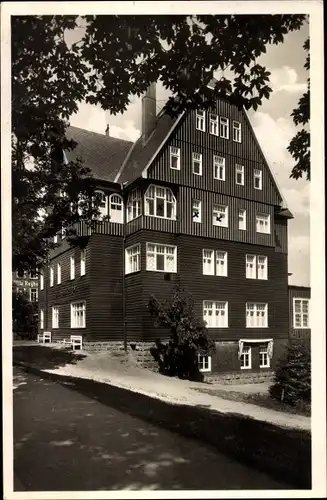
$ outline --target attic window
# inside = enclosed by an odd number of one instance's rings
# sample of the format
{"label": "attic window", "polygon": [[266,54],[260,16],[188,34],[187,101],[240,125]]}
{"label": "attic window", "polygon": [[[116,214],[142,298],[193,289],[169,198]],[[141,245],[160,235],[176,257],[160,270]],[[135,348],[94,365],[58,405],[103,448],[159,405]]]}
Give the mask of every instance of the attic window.
{"label": "attic window", "polygon": [[256,169],[254,171],[254,188],[260,190],[262,190],[262,170]]}
{"label": "attic window", "polygon": [[205,111],[203,110],[197,110],[196,113],[196,129],[201,131],[205,131]]}
{"label": "attic window", "polygon": [[175,147],[171,146],[170,149],[170,167],[171,169],[180,170],[180,148]]}

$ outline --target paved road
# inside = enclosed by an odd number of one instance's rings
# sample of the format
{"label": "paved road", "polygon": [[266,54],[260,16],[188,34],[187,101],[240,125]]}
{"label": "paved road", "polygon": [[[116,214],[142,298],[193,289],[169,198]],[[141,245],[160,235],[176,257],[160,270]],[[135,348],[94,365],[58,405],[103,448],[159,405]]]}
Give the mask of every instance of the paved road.
{"label": "paved road", "polygon": [[23,487],[28,491],[71,491],[135,489],[154,490],[184,489],[201,490],[240,489],[272,489],[288,487],[265,475],[227,458],[209,446],[173,433],[133,417],[58,383],[25,373],[15,367],[14,376],[14,467],[17,482],[14,487],[17,492]]}

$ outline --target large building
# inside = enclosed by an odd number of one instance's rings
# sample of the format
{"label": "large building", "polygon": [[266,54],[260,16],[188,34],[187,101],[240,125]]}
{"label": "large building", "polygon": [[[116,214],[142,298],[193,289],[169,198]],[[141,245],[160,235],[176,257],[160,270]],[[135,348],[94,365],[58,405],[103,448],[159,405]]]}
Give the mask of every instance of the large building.
{"label": "large building", "polygon": [[13,289],[18,293],[25,295],[27,299],[31,302],[38,302],[38,277],[36,272],[26,273],[28,272],[17,272],[12,272],[12,281]]}
{"label": "large building", "polygon": [[83,246],[70,248],[65,238],[57,237],[59,244],[50,256],[49,264],[41,276],[39,298],[39,331],[52,331],[52,340],[69,339],[72,334],[81,336],[85,349],[93,343],[124,342],[127,347],[133,344],[146,345],[158,338],[167,338],[168,332],[154,327],[147,306],[151,293],[162,301],[169,298],[177,285],[192,294],[197,314],[205,319],[210,334],[217,343],[217,353],[212,357],[200,357],[202,371],[233,373],[262,373],[271,371],[288,341],[289,327],[287,254],[288,250],[287,224],[292,215],[288,210],[257,140],[246,112],[231,104],[228,99],[218,99],[213,110],[186,111],[175,119],[162,112],[156,116],[156,86],[152,85],[142,101],[142,136],[134,143],[72,127],[68,134],[79,143],[74,154],[80,155],[97,180],[103,219],[94,223],[90,230],[84,222],[79,224],[78,233],[85,236]]}

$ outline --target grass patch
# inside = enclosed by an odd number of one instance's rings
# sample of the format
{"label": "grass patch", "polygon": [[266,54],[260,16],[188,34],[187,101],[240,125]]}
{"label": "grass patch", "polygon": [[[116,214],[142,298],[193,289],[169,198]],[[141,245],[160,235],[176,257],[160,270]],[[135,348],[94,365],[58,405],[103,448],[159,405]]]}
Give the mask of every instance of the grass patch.
{"label": "grass patch", "polygon": [[305,416],[311,416],[311,412],[310,405],[304,405],[301,407],[294,407],[273,399],[267,394],[258,393],[250,394],[235,391],[231,391],[219,389],[213,389],[197,388],[193,390],[200,392],[205,393],[222,398],[228,400],[253,404],[262,407],[280,412],[300,415]]}

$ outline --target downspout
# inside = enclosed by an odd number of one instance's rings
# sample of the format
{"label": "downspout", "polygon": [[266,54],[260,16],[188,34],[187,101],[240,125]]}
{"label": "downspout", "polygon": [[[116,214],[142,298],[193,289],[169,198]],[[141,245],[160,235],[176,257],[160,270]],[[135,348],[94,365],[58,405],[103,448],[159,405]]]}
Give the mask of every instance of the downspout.
{"label": "downspout", "polygon": [[[123,265],[122,288],[122,297],[123,305],[122,303],[123,315],[123,333],[124,349],[126,353],[127,351],[127,345],[126,322],[126,303],[125,280],[125,256],[126,234],[126,208],[125,203],[124,201],[123,208],[124,208],[123,213],[123,253],[122,257],[123,261]],[[123,196],[123,201],[124,199],[124,187],[122,183],[121,185],[120,183]]]}

